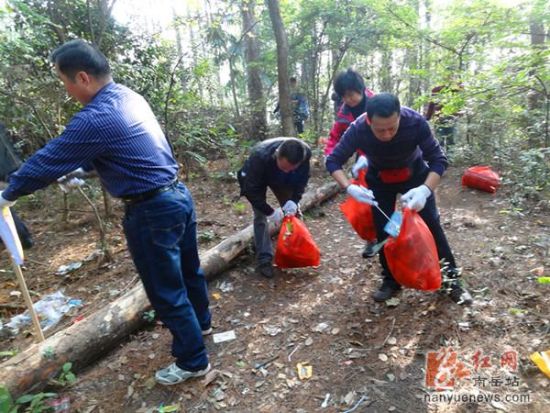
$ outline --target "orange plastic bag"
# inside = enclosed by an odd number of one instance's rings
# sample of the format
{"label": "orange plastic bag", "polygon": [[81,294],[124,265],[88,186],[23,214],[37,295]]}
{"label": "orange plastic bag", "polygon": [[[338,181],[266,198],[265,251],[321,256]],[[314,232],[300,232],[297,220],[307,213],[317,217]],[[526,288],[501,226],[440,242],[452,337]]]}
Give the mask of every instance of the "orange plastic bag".
{"label": "orange plastic bag", "polygon": [[320,263],[320,251],[307,228],[303,222],[294,216],[286,216],[283,220],[278,238],[275,255],[275,264],[281,268],[297,268],[313,266],[318,266]]}
{"label": "orange plastic bag", "polygon": [[433,291],[441,288],[441,273],[435,241],[428,227],[417,212],[406,208],[404,210],[401,228],[397,238],[390,238],[384,247],[385,256],[390,270],[396,281],[403,286],[420,290]]}
{"label": "orange plastic bag", "polygon": [[491,193],[495,193],[501,184],[499,175],[487,166],[475,166],[467,169],[462,178],[462,185],[465,186]]}
{"label": "orange plastic bag", "polygon": [[[372,209],[370,205],[360,202],[350,196],[340,205],[340,209],[353,228],[362,239],[369,241],[376,241],[377,237],[375,224],[374,223]],[[364,169],[359,172],[358,179],[353,179],[351,183],[366,187],[366,170]]]}

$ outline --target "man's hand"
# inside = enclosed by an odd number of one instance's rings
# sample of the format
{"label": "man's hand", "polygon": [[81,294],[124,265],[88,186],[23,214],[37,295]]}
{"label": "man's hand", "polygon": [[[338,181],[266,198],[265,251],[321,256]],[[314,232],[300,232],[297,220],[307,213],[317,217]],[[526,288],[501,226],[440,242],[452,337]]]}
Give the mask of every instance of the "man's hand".
{"label": "man's hand", "polygon": [[417,211],[417,212],[421,211],[424,207],[428,198],[432,193],[428,186],[423,184],[408,191],[401,197],[401,201],[403,206]]}
{"label": "man's hand", "polygon": [[378,203],[376,202],[372,191],[364,187],[354,184],[350,184],[346,189],[347,193],[356,200],[360,202],[366,203],[370,205],[378,205]]}
{"label": "man's hand", "polygon": [[284,215],[296,215],[296,214],[298,211],[298,206],[294,201],[290,200],[288,200],[284,205],[282,208]]}
{"label": "man's hand", "polygon": [[10,201],[4,198],[2,194],[3,194],[3,191],[0,191],[0,209],[1,209],[5,207],[10,207],[14,205],[15,203],[15,201]]}
{"label": "man's hand", "polygon": [[360,170],[368,168],[368,161],[366,157],[362,155],[361,154],[353,166],[351,170],[351,175],[352,173],[353,178],[357,178]]}
{"label": "man's hand", "polygon": [[278,226],[280,225],[284,217],[284,214],[282,209],[280,208],[276,208],[272,214],[267,217],[268,220]]}

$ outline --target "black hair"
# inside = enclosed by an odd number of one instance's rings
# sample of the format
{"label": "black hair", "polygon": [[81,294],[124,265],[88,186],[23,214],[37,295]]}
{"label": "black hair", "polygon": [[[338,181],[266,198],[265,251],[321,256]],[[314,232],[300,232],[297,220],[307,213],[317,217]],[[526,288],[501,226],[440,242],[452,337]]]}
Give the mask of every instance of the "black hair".
{"label": "black hair", "polygon": [[366,110],[368,118],[371,119],[375,116],[386,118],[390,117],[395,113],[400,114],[400,104],[399,100],[397,96],[390,93],[380,93],[368,99],[366,105]]}
{"label": "black hair", "polygon": [[110,67],[105,55],[94,46],[84,40],[76,39],[65,43],[54,50],[51,55],[50,60],[59,67],[59,71],[72,80],[74,80],[77,73],[83,71],[97,78],[103,78],[107,76],[111,73]]}
{"label": "black hair", "polygon": [[278,148],[276,153],[278,158],[285,158],[290,164],[295,165],[299,164],[305,160],[307,154],[305,146],[298,140],[294,139],[289,139],[284,141]]}
{"label": "black hair", "polygon": [[361,75],[357,72],[350,68],[346,69],[348,70],[339,73],[336,77],[333,83],[334,90],[338,95],[343,96],[345,95],[346,91],[355,91],[362,94],[365,88],[365,84],[363,79]]}

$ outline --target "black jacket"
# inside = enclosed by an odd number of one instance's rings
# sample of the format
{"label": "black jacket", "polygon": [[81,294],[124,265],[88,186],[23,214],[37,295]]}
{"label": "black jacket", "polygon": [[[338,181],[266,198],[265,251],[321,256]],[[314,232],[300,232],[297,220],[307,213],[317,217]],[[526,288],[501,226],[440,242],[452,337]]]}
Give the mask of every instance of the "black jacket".
{"label": "black jacket", "polygon": [[[305,190],[309,177],[311,150],[305,142],[295,138],[274,138],[260,142],[253,147],[250,155],[243,166],[238,173],[238,179],[241,190],[241,196],[245,196],[254,207],[266,215],[271,215],[274,210],[266,201],[266,196],[267,186],[274,190],[278,188],[292,189],[292,194],[290,199],[297,203],[299,202]],[[281,171],[277,166],[275,152],[284,141],[289,139],[293,139],[302,143],[306,149],[306,155],[304,160],[297,169],[288,173]]]}

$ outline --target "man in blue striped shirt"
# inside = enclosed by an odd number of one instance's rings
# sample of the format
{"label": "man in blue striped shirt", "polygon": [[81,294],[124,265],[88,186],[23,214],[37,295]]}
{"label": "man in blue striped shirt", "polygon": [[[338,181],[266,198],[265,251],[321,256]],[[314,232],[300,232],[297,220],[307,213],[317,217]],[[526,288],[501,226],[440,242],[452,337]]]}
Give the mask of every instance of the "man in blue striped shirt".
{"label": "man in blue striped shirt", "polygon": [[0,193],[0,207],[13,205],[16,199],[53,183],[59,178],[78,168],[95,169],[102,183],[110,194],[123,199],[127,207],[123,224],[128,246],[148,296],[159,317],[173,335],[172,353],[177,361],[155,373],[158,383],[169,385],[206,374],[210,368],[202,336],[211,332],[211,317],[205,278],[200,268],[196,234],[196,219],[192,197],[187,188],[177,181],[178,166],[163,132],[148,104],[143,97],[123,86],[113,82],[108,61],[102,53],[83,40],[73,40],[61,46],[53,52],[52,57],[57,73],[69,95],[85,107],[73,117],[62,134],[38,151],[16,172],[10,175],[8,187]]}

